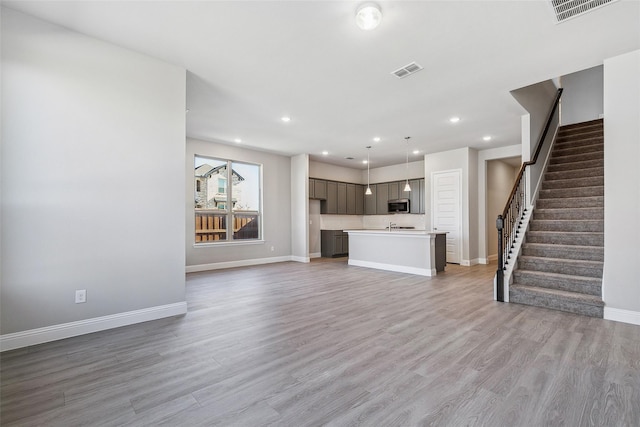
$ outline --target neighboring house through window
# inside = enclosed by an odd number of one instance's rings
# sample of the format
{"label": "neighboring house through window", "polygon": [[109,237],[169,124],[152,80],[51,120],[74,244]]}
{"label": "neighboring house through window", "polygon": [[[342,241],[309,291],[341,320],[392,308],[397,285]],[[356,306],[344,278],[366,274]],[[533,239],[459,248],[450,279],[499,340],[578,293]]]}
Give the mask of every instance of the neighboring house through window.
{"label": "neighboring house through window", "polygon": [[261,165],[237,162],[229,160],[205,157],[195,155],[195,243],[226,242],[236,240],[252,240],[261,239]]}

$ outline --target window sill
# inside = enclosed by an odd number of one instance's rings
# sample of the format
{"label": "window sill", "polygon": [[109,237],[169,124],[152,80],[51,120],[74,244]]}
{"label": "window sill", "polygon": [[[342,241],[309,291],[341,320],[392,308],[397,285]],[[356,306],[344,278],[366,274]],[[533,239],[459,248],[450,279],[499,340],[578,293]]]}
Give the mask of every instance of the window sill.
{"label": "window sill", "polygon": [[193,245],[194,248],[206,248],[228,246],[234,246],[255,245],[264,244],[265,242],[262,238],[257,240],[244,240],[226,241],[195,243]]}

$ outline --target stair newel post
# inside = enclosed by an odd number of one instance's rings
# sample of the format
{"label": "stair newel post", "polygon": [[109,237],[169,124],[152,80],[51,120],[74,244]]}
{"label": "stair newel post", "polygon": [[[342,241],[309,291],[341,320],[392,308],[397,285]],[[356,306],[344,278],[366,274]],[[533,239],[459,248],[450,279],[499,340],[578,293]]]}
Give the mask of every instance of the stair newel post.
{"label": "stair newel post", "polygon": [[504,254],[503,241],[503,235],[504,221],[502,215],[499,215],[496,221],[496,225],[498,232],[498,268],[496,274],[496,297],[497,301],[504,302],[504,270],[503,258]]}

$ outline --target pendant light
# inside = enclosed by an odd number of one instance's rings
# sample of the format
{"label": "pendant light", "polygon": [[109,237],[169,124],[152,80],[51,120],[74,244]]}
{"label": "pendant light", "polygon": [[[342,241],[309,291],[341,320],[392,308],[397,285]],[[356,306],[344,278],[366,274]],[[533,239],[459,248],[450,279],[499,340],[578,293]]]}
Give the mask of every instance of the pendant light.
{"label": "pendant light", "polygon": [[409,145],[409,141],[410,137],[408,135],[405,139],[407,143],[406,150],[406,184],[404,188],[404,192],[410,192],[411,190],[408,179],[408,163]]}
{"label": "pendant light", "polygon": [[370,188],[370,158],[369,154],[371,146],[367,146],[367,172],[367,187],[365,193],[365,195],[371,195],[372,193],[371,189]]}

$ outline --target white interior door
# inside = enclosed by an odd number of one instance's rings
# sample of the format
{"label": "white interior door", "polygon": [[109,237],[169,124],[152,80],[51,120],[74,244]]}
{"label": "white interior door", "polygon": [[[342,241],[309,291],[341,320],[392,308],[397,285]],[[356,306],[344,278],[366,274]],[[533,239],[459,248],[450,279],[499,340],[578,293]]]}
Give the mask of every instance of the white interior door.
{"label": "white interior door", "polygon": [[461,170],[451,170],[453,171],[434,172],[431,174],[432,214],[432,226],[433,230],[447,232],[446,238],[447,248],[446,259],[448,263],[460,263],[462,258],[461,254],[462,244],[461,219]]}

